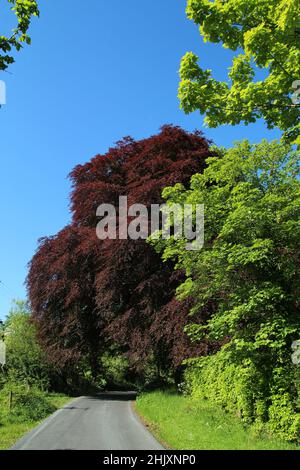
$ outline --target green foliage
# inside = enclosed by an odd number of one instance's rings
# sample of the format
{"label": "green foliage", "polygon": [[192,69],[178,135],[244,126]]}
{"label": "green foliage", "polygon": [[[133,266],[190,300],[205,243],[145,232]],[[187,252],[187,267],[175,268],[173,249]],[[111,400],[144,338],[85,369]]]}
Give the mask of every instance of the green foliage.
{"label": "green foliage", "polygon": [[35,385],[43,390],[49,388],[49,382],[50,368],[47,363],[46,358],[37,341],[36,336],[36,329],[30,318],[30,312],[25,302],[17,301],[10,312],[5,323],[5,330],[6,332],[5,339],[7,350],[7,373],[10,380],[25,384],[29,386]]}
{"label": "green foliage", "polygon": [[190,324],[186,330],[194,341],[209,340],[213,343],[223,344],[221,351],[215,355],[194,360],[189,364],[186,380],[193,394],[197,396],[209,397],[226,408],[241,415],[245,421],[268,422],[271,430],[289,439],[300,438],[299,416],[296,411],[295,368],[291,362],[292,342],[300,338],[299,301],[300,286],[299,273],[300,202],[299,154],[283,143],[264,141],[260,144],[252,146],[246,140],[227,151],[221,150],[217,156],[209,159],[205,173],[192,176],[191,187],[188,191],[180,185],[165,189],[164,196],[168,203],[191,204],[205,204],[206,241],[202,251],[185,251],[183,242],[172,239],[165,241],[153,242],[158,250],[164,249],[163,259],[178,257],[177,267],[186,271],[187,280],[178,289],[179,298],[185,299],[190,297],[196,300],[190,315],[211,311],[210,315],[203,313],[202,320]]}
{"label": "green foliage", "polygon": [[297,407],[300,411],[300,367],[297,367],[295,371],[295,375],[294,382],[296,391],[297,401]]}
{"label": "green foliage", "polygon": [[[70,400],[69,396],[52,393],[51,394],[42,392],[34,387],[30,389],[23,384],[18,384],[9,382],[0,392],[0,450],[10,449],[20,438],[39,424],[39,422],[68,402]],[[12,391],[12,398],[11,409],[9,409],[9,395]]]}
{"label": "green foliage", "polygon": [[202,399],[195,400],[190,397],[183,396],[171,391],[157,391],[150,393],[144,393],[137,399],[137,409],[150,426],[151,431],[166,445],[177,450],[280,450],[286,450],[299,449],[299,447],[280,440],[270,439],[267,432],[254,426],[249,427],[241,422],[237,417],[225,412],[215,403]]}
{"label": "green foliage", "polygon": [[93,374],[88,360],[81,362],[81,370],[77,371],[78,375],[81,375],[87,386],[84,387],[84,382],[81,383],[82,389],[86,388],[93,392],[106,389],[129,389],[132,385],[128,379],[129,375],[129,363],[127,359],[116,346],[111,346],[98,358],[98,373],[96,377]]}
{"label": "green foliage", "polygon": [[113,347],[101,356],[101,366],[102,374],[104,378],[106,388],[128,388],[129,384],[128,379],[129,363],[127,359],[114,348]]}
{"label": "green foliage", "polygon": [[[286,140],[300,143],[300,119],[299,104],[292,102],[293,84],[299,79],[300,61],[299,43],[300,39],[300,0],[214,0],[188,0],[187,13],[188,17],[200,26],[200,32],[204,40],[222,44],[224,48],[230,49],[236,53],[230,68],[227,81],[219,81],[213,78],[211,70],[203,70],[198,63],[199,57],[190,51],[183,57],[180,70],[181,81],[179,91],[181,106],[187,114],[196,110],[206,115],[205,121],[211,128],[224,124],[253,123],[259,118],[264,118],[270,130],[275,126],[284,131]],[[264,80],[256,76],[257,69],[262,69],[265,76]]]}
{"label": "green foliage", "polygon": [[[32,388],[30,389],[25,385],[8,382],[0,393],[0,420],[1,422],[9,420],[10,422],[27,421],[37,421],[43,419],[56,410],[56,409],[45,397],[44,393],[36,388]],[[9,408],[9,393],[12,392],[12,405],[10,410]]]}
{"label": "green foliage", "polygon": [[[292,396],[294,372],[290,367],[280,369],[279,367],[265,367],[257,365],[250,359],[240,360],[230,346],[225,346],[217,354],[203,358],[194,359],[189,362],[185,375],[185,390],[195,398],[201,400],[205,399],[220,406],[225,410],[239,417],[248,425],[255,423],[254,429],[277,435],[280,439],[291,440],[299,440],[300,422],[300,413],[296,412],[295,396]],[[281,377],[278,376],[281,371]]]}
{"label": "green foliage", "polygon": [[96,381],[93,382],[89,372],[87,376],[86,376],[97,389],[110,389],[127,390],[131,389],[146,390],[154,389],[163,385],[174,383],[172,371],[168,373],[159,371],[154,357],[148,357],[138,371],[136,369],[133,365],[133,360],[122,353],[118,347],[115,345],[107,349],[107,351],[101,355],[99,363],[99,375]]}
{"label": "green foliage", "polygon": [[16,16],[17,21],[17,25],[9,36],[0,35],[0,70],[6,70],[10,64],[14,63],[14,59],[11,54],[13,50],[19,51],[23,46],[23,44],[30,44],[31,42],[30,36],[27,34],[33,16],[39,16],[39,12],[37,2],[34,0],[6,0],[12,5],[11,9]]}

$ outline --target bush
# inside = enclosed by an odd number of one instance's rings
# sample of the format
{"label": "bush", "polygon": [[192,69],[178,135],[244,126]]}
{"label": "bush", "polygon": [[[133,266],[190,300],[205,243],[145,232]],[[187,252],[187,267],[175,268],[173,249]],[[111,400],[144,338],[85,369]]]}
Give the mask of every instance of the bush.
{"label": "bush", "polygon": [[53,371],[47,363],[47,359],[45,354],[42,350],[37,340],[37,332],[32,320],[30,311],[26,302],[20,301],[15,301],[9,314],[5,322],[5,328],[7,332],[5,339],[7,350],[7,374],[11,382],[16,382],[25,383],[29,386],[37,387],[42,390],[47,390],[50,385],[50,379]]}
{"label": "bush", "polygon": [[293,384],[291,370],[274,366],[271,377],[266,376],[265,370],[249,358],[239,362],[228,346],[222,348],[218,353],[208,357],[199,358],[188,361],[185,377],[184,391],[197,399],[205,399],[220,406],[225,410],[240,417],[246,424],[252,424],[254,428],[272,434],[289,441],[298,441],[300,437],[300,414],[292,394]]}
{"label": "bush", "polygon": [[128,379],[129,363],[127,359],[121,354],[116,350],[112,349],[102,355],[101,359],[101,363],[103,378],[105,384],[105,388],[112,388],[127,389],[133,386]]}
{"label": "bush", "polygon": [[300,436],[300,413],[295,413],[292,401],[290,395],[286,393],[282,395],[276,395],[271,397],[272,403],[269,408],[269,414],[268,429],[279,437],[286,440],[299,440]]}
{"label": "bush", "polygon": [[[0,392],[0,422],[8,421],[13,422],[31,421],[33,422],[45,419],[49,414],[53,413],[56,409],[51,403],[49,403],[42,392],[35,388],[29,389],[26,385],[22,385],[11,383],[7,383]],[[9,408],[9,395],[12,391],[12,402],[11,411]]]}

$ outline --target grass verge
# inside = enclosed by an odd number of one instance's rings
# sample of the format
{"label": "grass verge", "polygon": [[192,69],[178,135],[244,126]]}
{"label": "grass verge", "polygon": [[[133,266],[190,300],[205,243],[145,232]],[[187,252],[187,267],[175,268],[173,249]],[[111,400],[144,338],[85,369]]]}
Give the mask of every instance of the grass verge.
{"label": "grass verge", "polygon": [[[10,413],[3,409],[4,407],[3,401],[0,400],[0,450],[6,450],[10,448],[22,437],[38,425],[48,416],[63,406],[71,400],[71,398],[62,394],[47,393],[41,394],[43,402],[43,409],[40,418],[38,418],[38,412],[35,416],[31,416],[25,413],[20,412],[20,407],[17,408],[17,412],[14,410]],[[35,405],[37,406],[36,410],[38,410],[39,403],[36,400]],[[26,410],[26,401],[22,409]]]}
{"label": "grass verge", "polygon": [[228,414],[205,401],[194,400],[171,391],[157,391],[149,393],[144,393],[137,399],[136,410],[158,440],[174,450],[300,450],[299,446],[274,439],[262,434],[257,435],[253,429],[245,426],[238,418]]}

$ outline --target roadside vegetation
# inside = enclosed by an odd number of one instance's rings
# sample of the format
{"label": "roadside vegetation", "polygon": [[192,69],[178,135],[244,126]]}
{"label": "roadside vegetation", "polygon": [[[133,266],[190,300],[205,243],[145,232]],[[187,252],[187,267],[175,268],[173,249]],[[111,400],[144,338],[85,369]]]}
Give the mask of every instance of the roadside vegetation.
{"label": "roadside vegetation", "polygon": [[299,383],[298,376],[299,366],[297,357],[292,358],[293,352],[292,344],[300,338],[299,307],[300,175],[299,170],[299,152],[295,152],[290,145],[274,141],[251,145],[247,140],[236,144],[234,148],[227,150],[218,150],[216,156],[207,160],[208,165],[204,172],[193,176],[188,190],[182,184],[166,188],[163,193],[168,204],[192,204],[196,201],[206,205],[206,215],[205,246],[199,251],[185,251],[181,240],[174,239],[153,241],[154,245],[162,254],[165,261],[177,259],[177,268],[187,273],[186,279],[176,291],[181,300],[194,299],[190,312],[190,322],[184,329],[194,343],[206,342],[217,346],[215,352],[201,357],[192,358],[185,362],[184,386],[186,391],[199,400],[207,399],[233,413],[238,414],[245,423],[268,428],[280,438],[295,441],[300,440]]}
{"label": "roadside vegetation", "polygon": [[142,394],[138,399],[136,405],[137,412],[148,425],[153,434],[167,447],[177,450],[300,450],[298,446],[272,438],[267,433],[252,427],[243,425],[239,418],[226,412],[219,407],[206,400],[195,400],[189,397],[170,391],[155,391]]}
{"label": "roadside vegetation", "polygon": [[28,388],[23,385],[19,385],[8,383],[0,392],[0,450],[5,450],[11,448],[21,437],[39,424],[43,420],[67,403],[72,398],[62,394],[43,392],[35,388]]}
{"label": "roadside vegetation", "polygon": [[7,351],[6,357],[7,363],[0,371],[0,450],[9,449],[17,440],[66,403],[72,398],[64,393],[54,393],[51,383],[55,377],[54,371],[47,362],[44,354],[37,341],[35,326],[31,323],[29,310],[25,302],[15,302],[13,307],[5,323],[0,332],[0,337],[5,339]]}

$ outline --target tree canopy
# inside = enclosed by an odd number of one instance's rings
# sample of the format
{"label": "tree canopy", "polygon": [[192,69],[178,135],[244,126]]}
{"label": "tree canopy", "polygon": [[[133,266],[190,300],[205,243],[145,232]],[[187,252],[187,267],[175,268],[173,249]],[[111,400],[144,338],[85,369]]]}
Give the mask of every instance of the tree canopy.
{"label": "tree canopy", "polygon": [[46,356],[37,341],[37,333],[35,325],[31,322],[30,311],[27,304],[22,301],[15,301],[13,306],[5,322],[5,332],[6,330],[5,340],[7,348],[7,366],[8,376],[10,380],[25,384],[28,386],[35,385],[42,389],[49,387],[49,366],[47,365]]}
{"label": "tree canopy", "polygon": [[212,70],[200,68],[199,57],[190,51],[183,57],[180,70],[181,81],[179,91],[181,106],[187,114],[199,109],[202,114],[206,114],[205,121],[208,126],[215,127],[224,124],[254,123],[258,118],[263,118],[270,129],[275,126],[284,132],[284,138],[290,142],[300,143],[300,101],[292,102],[292,95],[295,91],[294,86],[299,85],[300,55],[300,0],[214,0],[188,0],[187,14],[199,27],[204,40],[221,44],[235,53],[228,75],[228,80],[222,82],[212,77]]}
{"label": "tree canopy", "polygon": [[17,25],[12,31],[10,35],[0,35],[0,70],[5,71],[10,64],[14,63],[14,59],[12,55],[13,51],[19,51],[23,46],[23,44],[31,44],[31,39],[28,33],[32,17],[35,16],[39,16],[39,11],[37,3],[35,0],[7,0],[10,5],[11,3],[11,9],[14,13],[16,15]]}
{"label": "tree canopy", "polygon": [[155,363],[158,369],[176,369],[184,358],[199,350],[199,346],[192,346],[183,331],[187,319],[188,301],[180,306],[175,297],[176,286],[183,280],[181,272],[175,273],[172,261],[162,264],[159,254],[144,240],[99,240],[96,235],[97,218],[96,211],[100,204],[113,203],[117,208],[120,196],[128,196],[128,206],[136,203],[143,204],[148,208],[153,204],[162,204],[161,191],[167,185],[188,182],[194,172],[204,170],[206,158],[210,155],[209,144],[200,133],[188,133],[177,127],[165,126],[158,135],[139,141],[127,137],[104,155],[98,155],[84,165],[77,166],[71,173],[73,188],[71,199],[73,219],[71,224],[54,237],[42,239],[36,254],[32,259],[28,279],[28,289],[34,320],[37,326],[40,340],[50,359],[61,367],[68,367],[87,357],[97,375],[99,354],[111,345],[116,344],[129,356],[135,368],[143,367],[147,360]]}
{"label": "tree canopy", "polygon": [[[189,190],[178,184],[164,190],[163,195],[169,203],[188,204],[205,204],[205,247],[200,251],[186,251],[182,240],[160,240],[154,243],[158,250],[163,250],[163,259],[178,259],[176,268],[185,270],[186,279],[177,290],[179,299],[194,298],[194,305],[189,312],[201,317],[201,322],[190,323],[185,329],[195,342],[206,340],[219,342],[224,345],[217,354],[193,360],[187,379],[195,394],[208,397],[241,414],[247,420],[269,420],[273,431],[280,431],[283,437],[295,438],[300,435],[299,418],[296,414],[296,397],[293,379],[295,368],[292,364],[292,342],[300,337],[299,305],[300,283],[299,243],[300,235],[300,184],[299,173],[300,155],[287,144],[264,141],[260,144],[252,145],[246,140],[231,149],[221,151],[218,156],[209,158],[203,174],[194,174]],[[206,315],[208,303],[214,306]]]}

